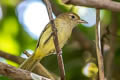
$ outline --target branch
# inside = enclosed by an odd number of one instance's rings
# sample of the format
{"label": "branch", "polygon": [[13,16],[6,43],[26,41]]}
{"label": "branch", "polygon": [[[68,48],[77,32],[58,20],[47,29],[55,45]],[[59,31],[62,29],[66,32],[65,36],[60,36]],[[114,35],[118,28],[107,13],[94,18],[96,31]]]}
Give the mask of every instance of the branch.
{"label": "branch", "polygon": [[62,55],[62,51],[60,47],[59,48],[59,43],[57,34],[57,30],[55,26],[54,20],[52,14],[52,10],[51,5],[49,1],[50,0],[44,0],[44,1],[46,4],[47,9],[50,21],[52,26],[51,26],[53,33],[53,39],[56,51],[57,54],[58,64],[60,71],[61,80],[64,80],[65,78],[65,73],[63,61],[62,57],[61,53]]}
{"label": "branch", "polygon": [[0,57],[2,57],[9,60],[13,61],[19,64],[21,64],[25,59],[18,56],[17,56],[12,55],[11,57],[11,54],[6,52],[0,51]]}
{"label": "branch", "polygon": [[15,80],[36,80],[34,79],[40,80],[44,80],[42,79],[46,80],[50,80],[50,79],[43,77],[33,73],[31,73],[28,71],[20,69],[14,67],[0,62],[0,74],[6,76]]}
{"label": "branch", "polygon": [[104,80],[105,79],[104,76],[104,66],[102,53],[101,48],[101,40],[100,35],[101,37],[100,31],[101,33],[100,28],[100,10],[98,9],[96,9],[96,44],[97,58],[98,62],[99,74],[99,80]]}
{"label": "branch", "polygon": [[94,8],[107,9],[112,11],[116,11],[119,12],[120,10],[120,3],[118,2],[107,0],[68,0],[68,2],[65,0],[66,1],[63,0],[63,2],[67,2],[67,3],[81,6],[85,6]]}
{"label": "branch", "polygon": [[[53,76],[52,73],[51,73],[40,63],[38,63],[33,71],[35,73],[45,77],[49,78],[53,80],[55,79],[58,80],[58,77],[57,76]],[[2,57],[6,59],[10,60],[19,64],[21,64],[25,59],[21,57],[12,55],[8,53],[1,51],[0,52],[0,57]],[[24,53],[28,56],[32,56],[30,54],[25,51]],[[13,58],[14,58],[14,59],[13,60]]]}

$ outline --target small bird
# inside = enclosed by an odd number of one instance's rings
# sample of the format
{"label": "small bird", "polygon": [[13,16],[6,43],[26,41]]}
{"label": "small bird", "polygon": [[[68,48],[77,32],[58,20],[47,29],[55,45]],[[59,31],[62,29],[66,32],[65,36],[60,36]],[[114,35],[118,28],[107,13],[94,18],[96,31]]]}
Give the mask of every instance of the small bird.
{"label": "small bird", "polygon": [[[30,71],[32,71],[32,70],[39,61],[46,56],[50,55],[51,54],[56,53],[54,44],[53,37],[52,33],[53,33],[51,28],[52,24],[51,26],[50,21],[46,26],[41,35],[38,42],[37,47],[35,50],[35,52],[31,55],[33,56],[31,56],[20,65],[20,68],[23,69]],[[70,12],[65,12],[67,13],[63,13],[56,17],[58,18],[54,19],[54,22],[57,30],[58,40],[60,48],[64,48],[63,47],[69,38],[72,32],[73,28],[76,28],[74,27],[81,23],[88,23],[85,21],[80,19],[80,18],[77,14]]]}

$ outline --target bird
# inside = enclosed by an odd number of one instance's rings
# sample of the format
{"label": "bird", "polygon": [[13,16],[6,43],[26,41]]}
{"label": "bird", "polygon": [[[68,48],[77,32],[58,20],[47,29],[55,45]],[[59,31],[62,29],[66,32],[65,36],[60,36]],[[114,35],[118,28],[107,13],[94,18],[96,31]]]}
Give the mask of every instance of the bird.
{"label": "bird", "polygon": [[[50,22],[45,26],[45,27],[39,38],[39,40],[36,48],[32,55],[21,64],[19,68],[30,71],[32,71],[37,63],[43,58],[46,56],[47,56],[51,54],[56,53],[53,39],[53,34],[52,29],[51,25],[52,26]],[[66,13],[62,13],[55,18],[54,21],[56,27],[58,39],[59,47],[62,48],[63,48],[63,47],[66,43],[71,35],[73,29],[79,24],[84,23],[88,23],[84,20],[80,19],[80,18],[76,13],[70,12],[64,12]]]}

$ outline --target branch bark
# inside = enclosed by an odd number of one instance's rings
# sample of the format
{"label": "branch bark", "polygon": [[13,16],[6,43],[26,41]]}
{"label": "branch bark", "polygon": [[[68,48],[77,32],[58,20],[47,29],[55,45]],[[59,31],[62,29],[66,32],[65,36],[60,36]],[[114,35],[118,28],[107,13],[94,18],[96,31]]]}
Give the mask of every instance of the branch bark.
{"label": "branch bark", "polygon": [[115,11],[119,12],[120,10],[120,3],[118,2],[107,0],[64,0],[66,1],[63,0],[63,2],[67,2],[68,4],[72,4],[81,6],[85,6],[95,8],[103,9],[107,9],[113,11]]}
{"label": "branch bark", "polygon": [[104,76],[104,66],[103,57],[101,49],[101,40],[100,27],[100,9],[96,9],[96,51],[98,63],[99,75],[99,80],[104,80],[105,79]]}
{"label": "branch bark", "polygon": [[52,14],[52,10],[51,5],[49,1],[50,0],[44,0],[45,3],[47,8],[49,18],[52,26],[51,26],[53,33],[53,39],[56,51],[57,54],[58,64],[60,71],[61,80],[64,80],[65,78],[65,74],[64,65],[62,57],[62,51],[60,47],[59,48],[59,43],[57,33],[57,31],[54,21]]}
{"label": "branch bark", "polygon": [[12,66],[5,64],[1,62],[0,63],[0,74],[6,76],[15,80],[35,80],[37,78],[39,80],[50,80],[50,79],[43,77],[33,73],[31,73],[28,71],[16,68]]}
{"label": "branch bark", "polygon": [[16,63],[21,64],[25,59],[18,56],[11,55],[11,54],[6,52],[0,51],[0,57],[2,57],[9,60],[16,62]]}
{"label": "branch bark", "polygon": [[[55,76],[51,75],[53,74],[51,73],[40,63],[38,63],[33,71],[35,73],[42,76],[49,78],[53,80],[56,79],[54,80],[58,80],[58,77],[54,75]],[[21,64],[25,59],[21,57],[12,55],[8,53],[1,51],[0,52],[0,57],[2,57],[6,59],[10,60],[19,64]],[[26,55],[28,56],[32,56],[28,53]],[[26,52],[25,51],[25,53],[26,53]]]}

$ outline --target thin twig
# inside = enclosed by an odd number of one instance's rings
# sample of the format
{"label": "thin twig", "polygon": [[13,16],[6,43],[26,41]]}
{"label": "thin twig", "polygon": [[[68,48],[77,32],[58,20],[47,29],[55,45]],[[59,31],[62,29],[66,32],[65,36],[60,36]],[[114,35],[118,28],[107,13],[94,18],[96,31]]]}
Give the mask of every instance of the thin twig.
{"label": "thin twig", "polygon": [[62,57],[62,51],[60,47],[59,46],[58,38],[57,34],[57,30],[55,26],[54,21],[52,14],[52,10],[51,5],[49,1],[50,0],[44,0],[44,1],[46,4],[47,9],[50,21],[52,26],[51,26],[53,33],[53,35],[54,43],[57,55],[58,63],[58,64],[60,71],[61,80],[64,80],[65,78],[65,74],[64,65]]}
{"label": "thin twig", "polygon": [[14,67],[4,63],[0,62],[0,74],[6,76],[15,80],[37,80],[35,79],[40,80],[51,80],[47,78],[46,78],[42,76],[40,76],[36,74],[32,73],[28,71],[17,68]]}
{"label": "thin twig", "polygon": [[10,60],[19,64],[21,64],[25,59],[19,56],[17,56],[11,55],[11,54],[6,52],[0,51],[0,57],[2,57],[6,59]]}
{"label": "thin twig", "polygon": [[[85,6],[95,8],[103,9],[107,9],[113,11],[120,12],[120,3],[115,1],[105,0],[68,0],[68,2],[67,3],[81,6]],[[65,0],[64,2],[66,2]]]}
{"label": "thin twig", "polygon": [[99,70],[99,80],[104,80],[104,68],[103,57],[101,49],[101,41],[100,34],[101,36],[100,31],[100,10],[98,9],[96,9],[96,45],[97,57]]}
{"label": "thin twig", "polygon": [[28,57],[32,56],[28,53],[28,51],[25,50],[23,53]]}

